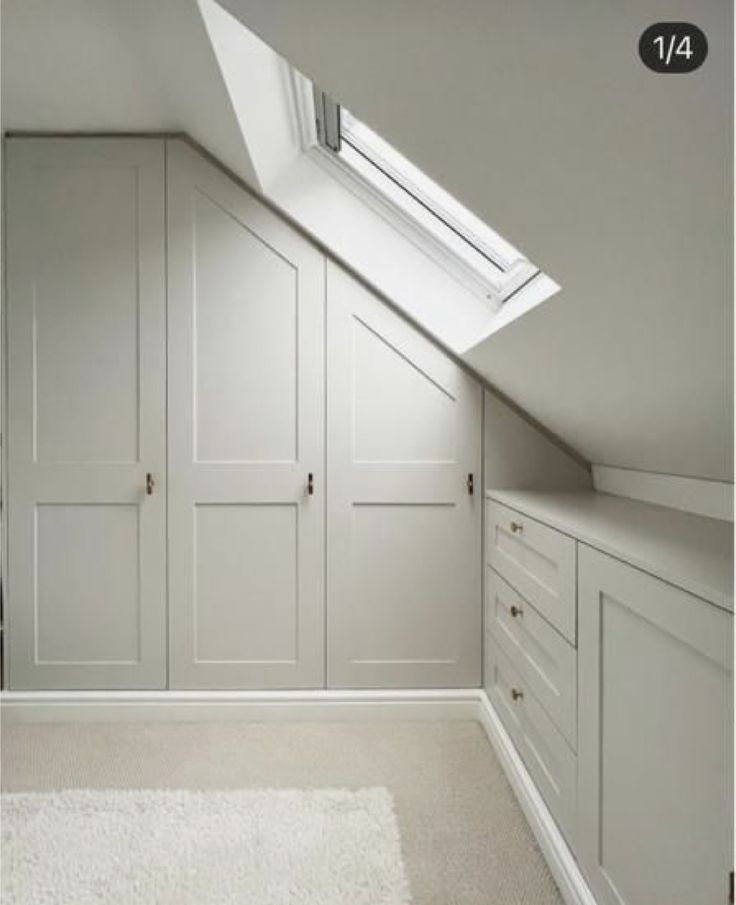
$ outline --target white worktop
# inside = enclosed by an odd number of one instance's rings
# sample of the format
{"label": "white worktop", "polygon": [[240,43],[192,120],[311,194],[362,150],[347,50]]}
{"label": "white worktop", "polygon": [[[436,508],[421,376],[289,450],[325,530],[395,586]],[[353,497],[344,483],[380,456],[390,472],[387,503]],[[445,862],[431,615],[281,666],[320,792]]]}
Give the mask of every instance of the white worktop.
{"label": "white worktop", "polygon": [[591,491],[571,492],[550,492],[489,490],[486,496],[594,547],[705,599],[729,611],[733,611],[733,524],[629,499]]}

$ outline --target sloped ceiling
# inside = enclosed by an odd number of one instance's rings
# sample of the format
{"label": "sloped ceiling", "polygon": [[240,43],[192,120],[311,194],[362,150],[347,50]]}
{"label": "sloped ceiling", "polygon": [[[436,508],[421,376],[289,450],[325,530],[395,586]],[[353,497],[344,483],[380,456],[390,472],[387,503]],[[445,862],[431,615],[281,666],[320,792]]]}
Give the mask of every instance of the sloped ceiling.
{"label": "sloped ceiling", "polygon": [[[224,7],[373,127],[532,258],[563,286],[561,293],[468,351],[465,358],[510,398],[593,462],[718,479],[732,478],[731,197],[731,4],[721,0],[619,0],[615,3],[548,0],[221,0]],[[57,130],[183,130],[254,185],[259,182],[194,0],[2,0],[2,117],[4,129]],[[654,75],[639,63],[636,47],[645,26],[662,19],[694,21],[707,33],[711,52],[702,70],[690,75]]]}
{"label": "sloped ceiling", "polygon": [[[233,14],[375,129],[532,258],[564,288],[556,297],[492,336],[466,358],[496,386],[593,462],[718,479],[732,479],[731,198],[732,4],[723,0],[618,0],[608,3],[573,0],[298,0],[220,0]],[[702,69],[688,75],[656,75],[638,60],[638,38],[646,26],[661,20],[694,21],[707,33],[710,54]]]}

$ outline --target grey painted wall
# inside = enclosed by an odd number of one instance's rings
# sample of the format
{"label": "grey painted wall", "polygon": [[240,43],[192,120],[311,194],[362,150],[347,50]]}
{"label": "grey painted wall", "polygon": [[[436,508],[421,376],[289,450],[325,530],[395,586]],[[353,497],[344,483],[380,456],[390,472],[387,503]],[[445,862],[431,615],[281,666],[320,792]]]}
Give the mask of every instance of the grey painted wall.
{"label": "grey painted wall", "polygon": [[485,391],[484,398],[485,433],[484,438],[484,481],[486,489],[571,490],[592,490],[592,477],[590,471],[559,447],[491,392]]}

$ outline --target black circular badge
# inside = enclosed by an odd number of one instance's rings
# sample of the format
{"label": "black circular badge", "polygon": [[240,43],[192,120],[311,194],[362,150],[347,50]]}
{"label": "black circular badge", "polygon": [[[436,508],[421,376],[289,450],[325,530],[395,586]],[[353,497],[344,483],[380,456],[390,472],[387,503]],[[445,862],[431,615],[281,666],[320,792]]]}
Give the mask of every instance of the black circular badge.
{"label": "black circular badge", "polygon": [[659,73],[689,73],[699,68],[706,59],[708,51],[707,38],[701,29],[694,24],[682,22],[661,22],[649,26],[642,34],[639,41],[639,54],[642,61],[648,68]]}

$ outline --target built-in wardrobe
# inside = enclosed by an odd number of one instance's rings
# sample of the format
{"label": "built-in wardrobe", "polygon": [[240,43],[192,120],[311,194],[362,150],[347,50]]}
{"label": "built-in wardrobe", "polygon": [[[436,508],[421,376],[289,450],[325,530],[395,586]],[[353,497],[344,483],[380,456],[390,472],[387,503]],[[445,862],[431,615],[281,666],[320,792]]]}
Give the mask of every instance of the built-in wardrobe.
{"label": "built-in wardrobe", "polygon": [[[183,140],[106,138],[11,139],[6,145],[6,542],[6,682],[11,690],[102,689],[477,688],[478,712],[562,888],[575,887],[574,902],[592,901],[579,867],[600,905],[722,905],[732,856],[732,528],[724,522],[594,492],[579,478],[572,494],[508,491],[511,459],[551,481],[550,459],[530,426],[521,434],[495,400],[485,426],[487,491],[481,472],[483,390],[456,362],[267,206]],[[480,522],[486,495],[485,555]],[[485,570],[485,626],[481,583]]]}
{"label": "built-in wardrobe", "polygon": [[16,138],[6,144],[7,194],[7,440],[6,677],[10,689],[422,687],[479,686],[481,679],[481,520],[482,388],[466,371],[306,239],[301,233],[181,139],[117,138]]}

